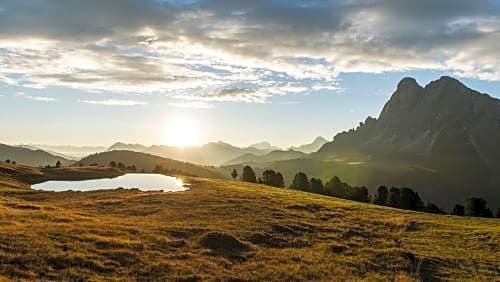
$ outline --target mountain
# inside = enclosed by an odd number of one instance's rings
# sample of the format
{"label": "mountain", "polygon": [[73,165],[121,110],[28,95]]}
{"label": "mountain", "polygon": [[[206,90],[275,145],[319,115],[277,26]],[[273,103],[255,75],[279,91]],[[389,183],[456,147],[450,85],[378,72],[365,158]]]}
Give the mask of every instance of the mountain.
{"label": "mountain", "polygon": [[313,141],[313,142],[309,144],[305,144],[297,147],[292,147],[289,149],[293,150],[298,151],[309,154],[317,151],[325,144],[328,143],[328,140],[320,136]]}
{"label": "mountain", "polygon": [[257,165],[270,162],[297,159],[307,158],[308,155],[302,152],[291,150],[284,151],[282,150],[276,150],[264,155],[258,156],[254,154],[250,153],[245,154],[229,161],[223,165],[247,164]]}
{"label": "mountain", "polygon": [[148,147],[140,144],[128,144],[120,142],[117,142],[108,148],[107,151],[120,150],[127,150],[129,151],[142,152],[149,148]]}
{"label": "mountain", "polygon": [[12,146],[4,144],[0,144],[0,160],[3,161],[8,159],[17,163],[20,164],[35,166],[55,165],[59,160],[63,165],[67,165],[73,163],[74,161],[62,157],[56,156],[42,150],[35,150],[27,148]]}
{"label": "mountain", "polygon": [[[269,163],[264,167],[280,170],[289,184],[296,171],[303,171],[311,177],[319,177],[326,181],[334,175],[351,184],[368,186],[373,194],[379,185],[396,186],[406,186],[414,189],[424,198],[449,210],[457,203],[462,202],[466,197],[479,196],[500,207],[500,145],[500,100],[470,89],[455,79],[445,76],[422,87],[412,78],[405,78],[401,80],[392,96],[383,108],[378,118],[369,117],[356,128],[336,135],[332,141],[325,144],[315,153],[311,154],[309,159],[299,159]],[[233,169],[226,166],[224,170]]]}
{"label": "mountain", "polygon": [[79,159],[86,156],[99,152],[105,151],[107,147],[99,146],[84,146],[62,145],[57,145],[35,144],[23,144],[18,147],[23,147],[35,150],[39,149],[50,153],[54,155],[62,157],[68,159]]}
{"label": "mountain", "polygon": [[112,160],[118,163],[122,163],[127,166],[135,165],[138,171],[144,170],[148,172],[153,171],[157,165],[167,170],[176,171],[182,174],[201,177],[218,178],[222,177],[220,174],[208,168],[188,163],[144,153],[138,152],[117,150],[94,154],[82,159],[74,165],[89,165],[93,164],[108,165]]}
{"label": "mountain", "polygon": [[245,148],[240,148],[224,142],[220,141],[216,142],[211,142],[199,147],[179,147],[160,145],[153,145],[149,147],[138,144],[131,144],[117,143],[110,147],[107,151],[120,150],[124,150],[141,152],[172,159],[189,162],[202,165],[213,165],[217,166],[242,155],[250,153],[257,155],[262,155],[268,153],[269,151],[251,147]]}
{"label": "mountain", "polygon": [[264,142],[261,142],[249,145],[248,147],[251,148],[255,148],[261,150],[269,150],[267,151],[281,150],[281,148],[271,145],[271,143],[267,141],[262,141]]}

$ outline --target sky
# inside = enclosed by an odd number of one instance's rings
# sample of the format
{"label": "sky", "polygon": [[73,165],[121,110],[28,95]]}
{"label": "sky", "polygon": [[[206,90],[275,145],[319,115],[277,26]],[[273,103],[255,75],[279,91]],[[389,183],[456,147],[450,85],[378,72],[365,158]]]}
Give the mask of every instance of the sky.
{"label": "sky", "polygon": [[444,75],[456,77],[471,88],[500,99],[500,1],[434,0],[409,1],[395,0],[294,1],[276,0],[164,0],[59,0],[1,0],[0,6],[0,144],[44,144],[109,145],[118,141],[147,144],[195,145],[218,140],[241,146],[261,141],[268,141],[282,147],[307,143],[320,135],[330,139],[337,133],[354,127],[368,116],[376,117],[402,77],[413,76],[422,86]]}

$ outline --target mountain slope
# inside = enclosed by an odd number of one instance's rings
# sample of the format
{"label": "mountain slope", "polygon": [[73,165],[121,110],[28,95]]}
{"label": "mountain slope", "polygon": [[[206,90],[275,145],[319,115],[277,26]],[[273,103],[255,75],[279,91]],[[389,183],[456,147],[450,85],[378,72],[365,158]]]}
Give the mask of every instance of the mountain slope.
{"label": "mountain slope", "polygon": [[79,161],[74,165],[88,165],[92,164],[107,165],[112,161],[123,163],[124,165],[129,166],[135,165],[138,170],[152,171],[157,166],[161,166],[164,170],[175,171],[181,174],[203,177],[221,178],[222,176],[218,173],[208,168],[188,163],[161,157],[149,154],[137,152],[119,150],[117,151],[112,151],[95,154],[87,157]]}
{"label": "mountain slope", "polygon": [[384,107],[377,119],[369,117],[358,128],[337,134],[333,141],[325,144],[307,160],[293,160],[273,163],[266,166],[281,171],[285,177],[289,181],[297,171],[302,170],[312,176],[323,178],[324,182],[335,174],[353,185],[367,185],[373,193],[379,185],[398,186],[408,186],[415,189],[426,199],[450,210],[455,203],[462,202],[466,197],[477,196],[485,198],[488,202],[500,207],[500,145],[500,100],[470,89],[453,78],[442,77],[422,88],[413,78],[404,78],[398,85],[396,90]]}
{"label": "mountain slope", "polygon": [[27,148],[13,146],[2,144],[0,144],[0,160],[4,161],[8,159],[17,163],[20,164],[36,166],[55,165],[59,161],[64,165],[70,164],[75,161],[58,156],[56,156],[42,150],[34,150]]}
{"label": "mountain slope", "polygon": [[313,142],[309,144],[305,144],[300,146],[289,148],[292,150],[298,151],[309,154],[317,151],[325,144],[328,143],[328,140],[320,136],[313,141]]}

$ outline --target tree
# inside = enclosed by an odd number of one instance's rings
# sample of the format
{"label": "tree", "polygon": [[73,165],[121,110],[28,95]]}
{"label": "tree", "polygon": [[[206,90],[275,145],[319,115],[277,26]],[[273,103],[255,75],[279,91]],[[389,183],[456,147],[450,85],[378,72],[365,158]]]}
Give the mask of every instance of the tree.
{"label": "tree", "polygon": [[56,169],[57,168],[61,167],[61,162],[58,160],[56,163],[55,167],[56,165]]}
{"label": "tree", "polygon": [[364,202],[369,202],[370,200],[368,189],[364,186],[361,187],[353,187],[348,189],[349,193],[349,197],[348,198],[355,201]]}
{"label": "tree", "polygon": [[374,204],[382,205],[386,205],[389,194],[389,192],[386,186],[380,186],[377,190],[377,194],[374,198]]}
{"label": "tree", "polygon": [[447,213],[436,205],[432,203],[427,203],[426,207],[425,208],[425,212],[437,214],[445,214]]}
{"label": "tree", "polygon": [[322,179],[316,178],[311,178],[310,181],[310,189],[312,193],[323,194],[324,192],[324,186],[321,180]]}
{"label": "tree", "polygon": [[500,208],[497,208],[496,217],[499,218],[500,218]]}
{"label": "tree", "polygon": [[248,165],[246,165],[243,169],[243,174],[242,172],[241,180],[245,182],[256,183],[257,181],[256,175],[252,168]]}
{"label": "tree", "polygon": [[126,168],[126,167],[123,163],[119,162],[118,161],[117,166],[120,170],[125,170]]}
{"label": "tree", "polygon": [[237,176],[238,178],[238,173],[236,169],[233,169],[231,173],[231,178],[232,176],[233,180],[236,180]]}
{"label": "tree", "polygon": [[[155,165],[154,169],[153,170],[154,173],[160,173],[164,170],[162,165],[157,165],[159,164]],[[118,167],[120,164],[119,162]]]}
{"label": "tree", "polygon": [[389,201],[389,205],[392,207],[400,207],[400,199],[401,201],[400,189],[396,187],[392,187],[390,190]]}
{"label": "tree", "polygon": [[114,161],[110,161],[109,166],[114,168],[115,167],[117,166],[117,163]]}
{"label": "tree", "polygon": [[305,191],[309,191],[310,187],[310,185],[308,177],[304,172],[300,172],[296,173],[292,182],[290,186],[291,189],[293,189]]}
{"label": "tree", "polygon": [[487,208],[487,204],[485,200],[481,198],[471,197],[473,198],[468,198],[465,203],[465,214],[466,216],[479,217],[492,217],[493,214],[492,214],[491,210]]}
{"label": "tree", "polygon": [[263,173],[262,178],[258,179],[263,182],[261,183],[263,184],[275,187],[284,187],[284,179],[281,173],[280,172],[276,172],[273,170],[265,170]]}
{"label": "tree", "polygon": [[10,159],[8,159],[4,162],[9,163],[11,162]]}
{"label": "tree", "polygon": [[342,198],[348,198],[348,188],[350,188],[351,187],[347,184],[342,182],[339,177],[335,176],[327,182],[324,186],[325,193],[330,196],[332,196]]}
{"label": "tree", "polygon": [[465,209],[463,205],[457,204],[456,204],[453,209],[452,214],[452,215],[463,216],[464,216],[465,212]]}
{"label": "tree", "polygon": [[279,172],[277,172],[275,178],[275,183],[274,181],[275,187],[281,188],[285,187],[284,179],[283,175]]}
{"label": "tree", "polygon": [[418,210],[423,210],[425,207],[424,203],[416,192],[409,188],[404,187],[400,189],[400,202],[399,207],[402,209],[420,211]]}
{"label": "tree", "polygon": [[16,161],[12,161],[12,164],[16,165],[17,164]]}

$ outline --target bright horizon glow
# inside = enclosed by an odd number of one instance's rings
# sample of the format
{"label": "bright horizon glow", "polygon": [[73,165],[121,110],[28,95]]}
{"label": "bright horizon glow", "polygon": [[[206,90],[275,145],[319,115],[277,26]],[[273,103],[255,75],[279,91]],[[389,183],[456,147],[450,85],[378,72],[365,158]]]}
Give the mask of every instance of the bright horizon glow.
{"label": "bright horizon glow", "polygon": [[165,128],[165,144],[170,146],[181,147],[187,147],[200,145],[200,131],[197,122],[191,118],[183,116],[175,116],[167,121]]}

